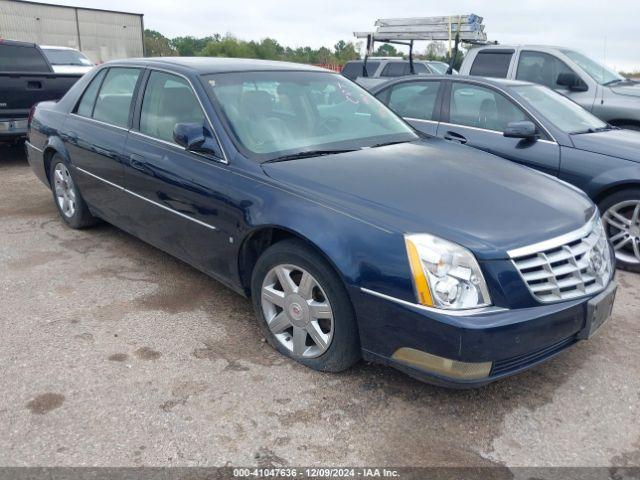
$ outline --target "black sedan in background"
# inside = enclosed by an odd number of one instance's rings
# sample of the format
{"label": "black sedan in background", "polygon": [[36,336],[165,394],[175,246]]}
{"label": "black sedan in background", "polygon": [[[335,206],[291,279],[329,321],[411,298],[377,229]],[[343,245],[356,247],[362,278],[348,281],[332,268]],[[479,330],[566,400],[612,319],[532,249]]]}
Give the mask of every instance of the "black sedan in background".
{"label": "black sedan in background", "polygon": [[526,82],[472,77],[403,77],[373,88],[372,93],[422,132],[489,152],[558,177],[582,189],[598,204],[605,223],[608,235],[615,249],[618,266],[633,271],[640,272],[640,132],[618,129],[603,122],[572,101],[546,87]]}

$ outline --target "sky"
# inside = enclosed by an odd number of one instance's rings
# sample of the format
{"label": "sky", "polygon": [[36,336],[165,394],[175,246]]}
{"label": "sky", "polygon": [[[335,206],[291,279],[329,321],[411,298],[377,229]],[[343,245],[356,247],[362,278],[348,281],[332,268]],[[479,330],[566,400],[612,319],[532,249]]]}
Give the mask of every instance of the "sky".
{"label": "sky", "polygon": [[[441,0],[368,0],[364,1],[332,0],[243,0],[239,1],[193,0],[179,1],[163,0],[54,0],[49,3],[118,10],[144,14],[145,27],[158,31],[168,37],[185,36],[201,36],[230,33],[243,40],[255,40],[270,37],[287,46],[331,47],[339,40],[354,41],[353,32],[373,30],[377,18],[472,14],[483,16],[489,38],[503,44],[536,44],[559,45],[580,50],[618,70],[640,70],[640,51],[637,47],[638,25],[637,0],[618,0],[611,2],[592,0],[554,0],[478,1],[456,0],[445,2]],[[423,50],[426,45],[418,45],[418,50]]]}

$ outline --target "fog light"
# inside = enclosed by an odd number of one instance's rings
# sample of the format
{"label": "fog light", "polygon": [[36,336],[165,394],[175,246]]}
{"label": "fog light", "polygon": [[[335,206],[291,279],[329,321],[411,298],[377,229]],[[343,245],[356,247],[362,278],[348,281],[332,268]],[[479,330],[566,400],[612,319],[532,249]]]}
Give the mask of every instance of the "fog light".
{"label": "fog light", "polygon": [[492,366],[492,362],[472,363],[462,362],[441,357],[424,352],[416,349],[403,347],[394,352],[392,359],[397,360],[416,368],[452,378],[473,380],[485,378],[489,376]]}

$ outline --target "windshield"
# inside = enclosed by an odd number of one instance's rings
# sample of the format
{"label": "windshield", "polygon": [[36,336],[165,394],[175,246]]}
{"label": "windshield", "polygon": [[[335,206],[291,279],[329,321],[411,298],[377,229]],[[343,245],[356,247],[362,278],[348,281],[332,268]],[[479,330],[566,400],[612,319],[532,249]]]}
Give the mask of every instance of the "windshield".
{"label": "windshield", "polygon": [[593,60],[579,52],[568,50],[561,50],[566,55],[580,67],[597,82],[601,84],[606,84],[625,80],[623,77],[613,70]]}
{"label": "windshield", "polygon": [[53,65],[89,66],[93,66],[93,63],[85,56],[80,52],[75,50],[57,49],[43,49],[44,52],[49,61]]}
{"label": "windshield", "polygon": [[214,100],[220,107],[233,136],[248,156],[264,162],[302,152],[323,152],[353,150],[382,144],[413,141],[419,138],[411,128],[379,101],[349,80],[338,74],[319,72],[271,71],[211,74],[204,77]]}
{"label": "windshield", "polygon": [[524,85],[520,86],[511,87],[512,90],[531,104],[551,122],[558,128],[566,133],[583,133],[595,130],[606,128],[607,124],[596,117],[566,97],[546,87],[537,85]]}

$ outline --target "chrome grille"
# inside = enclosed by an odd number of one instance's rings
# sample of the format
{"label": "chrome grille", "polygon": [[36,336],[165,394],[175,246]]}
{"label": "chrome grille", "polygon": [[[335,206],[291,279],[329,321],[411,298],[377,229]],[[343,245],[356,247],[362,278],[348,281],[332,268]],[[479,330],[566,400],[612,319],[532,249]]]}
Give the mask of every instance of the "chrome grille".
{"label": "chrome grille", "polygon": [[548,303],[572,299],[596,293],[604,289],[611,277],[612,269],[612,261],[608,241],[597,212],[593,219],[579,230],[557,238],[526,247],[510,251],[509,255],[532,294],[539,302]]}

